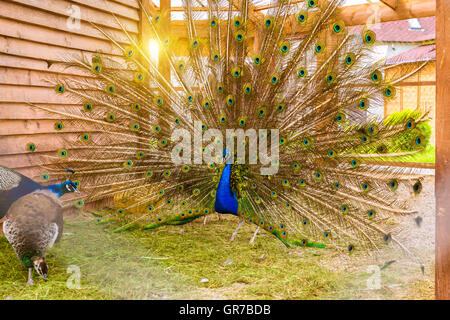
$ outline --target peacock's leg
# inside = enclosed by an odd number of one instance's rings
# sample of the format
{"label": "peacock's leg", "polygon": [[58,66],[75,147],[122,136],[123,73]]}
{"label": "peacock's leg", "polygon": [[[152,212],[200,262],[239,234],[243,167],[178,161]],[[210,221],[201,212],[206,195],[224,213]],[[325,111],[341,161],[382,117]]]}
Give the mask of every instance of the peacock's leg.
{"label": "peacock's leg", "polygon": [[249,244],[252,244],[254,241],[260,228],[258,225],[256,230],[255,230],[254,234],[249,242]]}
{"label": "peacock's leg", "polygon": [[26,284],[29,285],[33,285],[34,283],[32,279],[32,276],[33,268],[28,268],[28,280]]}
{"label": "peacock's leg", "polygon": [[218,221],[222,221],[222,217],[220,213],[218,213]]}
{"label": "peacock's leg", "polygon": [[203,225],[206,225],[207,220],[207,216],[204,217]]}
{"label": "peacock's leg", "polygon": [[236,229],[232,235],[229,241],[231,242],[235,240],[234,239],[236,236],[238,231],[244,222],[246,220],[242,218]]}

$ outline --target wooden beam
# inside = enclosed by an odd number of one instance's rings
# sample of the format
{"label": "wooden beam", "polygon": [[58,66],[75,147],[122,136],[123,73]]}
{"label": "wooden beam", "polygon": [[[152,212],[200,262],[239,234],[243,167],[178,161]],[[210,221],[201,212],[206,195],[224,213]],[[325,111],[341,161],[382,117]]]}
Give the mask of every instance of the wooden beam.
{"label": "wooden beam", "polygon": [[435,275],[435,285],[436,299],[443,300],[450,300],[450,133],[450,103],[450,91],[447,86],[450,82],[450,60],[448,55],[450,51],[450,27],[447,16],[450,11],[450,0],[437,0],[436,23],[436,41],[437,45],[436,66],[436,79],[437,83],[436,92],[436,177],[435,184],[436,210]]}
{"label": "wooden beam", "polygon": [[394,10],[397,9],[398,5],[398,0],[380,0],[380,1]]}
{"label": "wooden beam", "polygon": [[[161,20],[159,23],[159,33],[162,42],[169,40],[170,36],[171,28],[171,0],[160,0],[160,6]],[[170,63],[166,57],[166,53],[165,53],[163,48],[160,48],[159,52],[159,56],[158,69],[162,76],[170,82],[171,71],[170,73]]]}

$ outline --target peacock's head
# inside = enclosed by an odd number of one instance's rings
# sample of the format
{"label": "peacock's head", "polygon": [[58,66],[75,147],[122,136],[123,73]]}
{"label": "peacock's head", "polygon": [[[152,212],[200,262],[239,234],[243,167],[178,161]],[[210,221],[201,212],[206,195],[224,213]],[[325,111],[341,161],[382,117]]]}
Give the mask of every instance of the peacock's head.
{"label": "peacock's head", "polygon": [[228,149],[224,149],[223,154],[224,162],[227,164],[231,163],[232,165],[233,161],[233,156],[229,150]]}
{"label": "peacock's head", "polygon": [[47,281],[47,277],[48,267],[46,263],[44,258],[35,256],[35,257],[32,258],[33,264],[33,266],[37,273],[46,281]]}
{"label": "peacock's head", "polygon": [[70,193],[77,192],[75,193],[80,193],[76,184],[70,180],[68,180],[61,184],[62,194]]}

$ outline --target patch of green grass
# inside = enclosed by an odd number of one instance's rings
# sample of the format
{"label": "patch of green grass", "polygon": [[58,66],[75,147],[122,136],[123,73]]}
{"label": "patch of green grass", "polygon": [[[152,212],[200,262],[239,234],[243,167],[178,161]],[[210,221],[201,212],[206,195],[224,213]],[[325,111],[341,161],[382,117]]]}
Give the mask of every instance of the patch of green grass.
{"label": "patch of green grass", "polygon": [[35,283],[33,286],[26,285],[27,277],[28,273],[25,267],[22,266],[7,239],[3,235],[0,239],[0,299],[18,299],[22,300],[37,299],[107,299],[111,297],[103,293],[94,286],[82,281],[82,288],[78,290],[72,290],[67,287],[67,281],[70,275],[67,272],[67,263],[59,256],[50,253],[47,260],[50,271],[49,275],[51,280],[46,282],[35,274],[33,278]]}
{"label": "patch of green grass", "polygon": [[[376,291],[365,291],[368,274],[364,272],[365,268],[350,272],[346,270],[333,268],[334,264],[340,264],[335,251],[328,249],[306,248],[288,249],[270,233],[260,231],[253,245],[248,243],[255,229],[254,225],[244,224],[233,242],[228,242],[239,221],[236,217],[226,216],[221,222],[215,214],[208,216],[206,226],[200,218],[190,224],[179,226],[164,226],[156,230],[146,231],[135,230],[116,234],[108,232],[118,226],[97,224],[93,219],[80,216],[67,216],[64,230],[65,234],[60,244],[50,250],[47,259],[49,266],[49,281],[45,282],[35,274],[35,286],[25,286],[27,273],[16,257],[5,237],[0,237],[0,299],[23,299],[344,299],[373,297],[378,298],[430,298],[433,284],[426,277],[417,288],[408,283],[402,284],[401,295],[391,293],[390,285],[398,283],[397,272],[383,270],[383,289]],[[66,284],[70,276],[67,272],[69,266],[77,266],[81,273],[81,289],[69,289]],[[345,261],[354,261],[353,257],[345,257]]]}

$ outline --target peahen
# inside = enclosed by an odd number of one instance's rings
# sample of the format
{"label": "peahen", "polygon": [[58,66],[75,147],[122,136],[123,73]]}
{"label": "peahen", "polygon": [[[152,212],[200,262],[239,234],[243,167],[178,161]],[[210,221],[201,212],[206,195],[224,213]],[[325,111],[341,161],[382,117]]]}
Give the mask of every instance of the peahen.
{"label": "peahen", "polygon": [[[39,105],[35,107],[68,119],[55,122],[55,129],[61,131],[70,127],[82,133],[75,139],[67,138],[55,155],[45,158],[44,173],[63,174],[63,168],[68,166],[74,169],[85,198],[76,204],[99,203],[106,199],[114,199],[115,211],[98,219],[100,223],[115,221],[120,224],[116,232],[134,228],[153,229],[163,225],[180,225],[215,212],[235,215],[273,234],[287,246],[333,247],[348,253],[358,250],[377,249],[390,242],[408,250],[396,236],[391,217],[415,213],[398,196],[402,193],[418,194],[422,187],[420,175],[409,169],[393,169],[380,165],[381,160],[403,160],[423,150],[430,140],[426,128],[427,114],[411,111],[385,119],[376,116],[376,108],[395,96],[395,84],[424,66],[394,74],[382,61],[374,61],[371,55],[377,35],[366,26],[361,29],[347,27],[337,18],[336,9],[342,4],[341,0],[272,1],[265,16],[251,9],[252,1],[184,1],[186,34],[177,39],[160,31],[166,12],[143,13],[171,73],[170,79],[161,71],[144,44],[134,37],[116,16],[111,14],[124,33],[120,39],[100,27],[96,27],[117,49],[121,55],[97,54],[68,57],[67,68],[82,70],[89,76],[83,79],[69,77],[52,81],[58,94],[71,96],[81,107],[53,108]],[[194,6],[204,7],[208,19],[204,25],[197,21],[202,15]],[[180,48],[186,48],[186,57],[180,57]]]}
{"label": "peahen", "polygon": [[[0,166],[0,219],[4,217],[12,204],[20,198],[32,192],[39,190],[48,190],[54,193],[58,196],[61,196],[68,193],[79,192],[76,184],[69,179],[62,183],[45,186],[23,175],[12,169],[6,167]],[[48,181],[48,175],[42,175],[42,181]],[[66,172],[71,173],[76,173],[70,169],[66,169]]]}
{"label": "peahen", "polygon": [[57,194],[49,190],[37,190],[22,197],[13,203],[9,209],[6,215],[7,220],[3,223],[3,231],[7,239],[12,246],[22,264],[28,269],[28,279],[27,284],[33,284],[32,276],[33,268],[45,280],[47,280],[48,267],[45,259],[46,255],[46,250],[61,238],[63,227],[63,217],[61,204]]}

